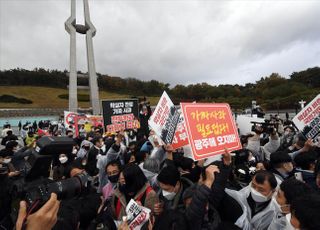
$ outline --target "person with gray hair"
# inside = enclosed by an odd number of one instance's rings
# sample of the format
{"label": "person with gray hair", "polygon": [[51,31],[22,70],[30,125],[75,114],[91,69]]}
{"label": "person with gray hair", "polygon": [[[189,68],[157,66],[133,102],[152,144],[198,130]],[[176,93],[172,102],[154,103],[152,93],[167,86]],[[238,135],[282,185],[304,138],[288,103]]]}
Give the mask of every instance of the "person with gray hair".
{"label": "person with gray hair", "polygon": [[149,158],[144,161],[146,162],[142,162],[139,166],[143,172],[150,184],[153,188],[154,189],[157,191],[158,189],[157,179],[156,179],[158,174],[160,170],[160,163],[158,159],[153,158]]}

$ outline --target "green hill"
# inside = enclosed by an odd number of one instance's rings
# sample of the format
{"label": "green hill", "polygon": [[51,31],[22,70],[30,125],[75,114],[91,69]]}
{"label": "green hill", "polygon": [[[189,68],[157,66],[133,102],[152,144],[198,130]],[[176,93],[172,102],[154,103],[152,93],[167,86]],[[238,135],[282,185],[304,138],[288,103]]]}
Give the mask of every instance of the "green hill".
{"label": "green hill", "polygon": [[[101,99],[122,98],[126,98],[134,96],[147,97],[154,106],[165,89],[175,103],[191,101],[204,102],[228,102],[234,110],[241,110],[252,105],[250,101],[254,100],[266,110],[287,109],[293,109],[299,107],[298,101],[302,99],[308,102],[320,93],[320,67],[314,67],[298,72],[294,72],[287,78],[275,73],[262,77],[256,82],[243,85],[233,85],[229,84],[221,85],[210,85],[204,82],[195,84],[185,85],[177,85],[171,88],[169,84],[155,80],[147,81],[143,81],[133,78],[128,78],[112,77],[107,75],[97,74]],[[67,90],[68,80],[67,71],[51,70],[47,70],[40,68],[36,68],[32,71],[18,68],[17,69],[5,70],[0,70],[0,103],[0,107],[39,107],[66,108],[68,103],[68,94]],[[89,107],[87,91],[78,91],[80,102],[80,107]],[[78,77],[78,84],[83,86],[88,85],[88,78]]]}
{"label": "green hill", "polygon": [[[33,102],[30,104],[23,103],[11,102],[0,102],[0,108],[68,108],[68,99],[63,97],[68,95],[67,89],[53,88],[47,87],[25,86],[0,86],[0,100],[2,95],[8,95],[12,98],[24,99]],[[125,98],[129,98],[133,96],[143,96],[138,95],[120,94],[109,92],[103,91],[99,91],[100,99],[108,99]],[[84,90],[78,90],[79,100],[79,107],[85,108],[89,107],[89,98],[88,91]],[[156,105],[160,97],[148,97],[148,99],[152,105]]]}

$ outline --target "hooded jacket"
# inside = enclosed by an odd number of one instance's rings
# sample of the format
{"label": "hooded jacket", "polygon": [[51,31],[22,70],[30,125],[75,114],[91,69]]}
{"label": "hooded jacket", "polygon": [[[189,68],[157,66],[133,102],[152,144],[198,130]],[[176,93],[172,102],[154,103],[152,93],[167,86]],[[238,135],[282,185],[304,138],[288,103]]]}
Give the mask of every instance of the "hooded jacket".
{"label": "hooded jacket", "polygon": [[[270,201],[266,208],[265,208],[252,217],[252,212],[247,200],[250,194],[250,190],[251,184],[246,187],[238,191],[227,189],[225,189],[225,192],[231,197],[237,201],[237,202],[241,207],[242,211],[242,215],[236,220],[235,225],[239,227],[244,230],[267,230],[275,214],[275,208],[273,202]],[[232,211],[230,211],[230,216],[232,213]],[[232,209],[232,207],[228,208]]]}

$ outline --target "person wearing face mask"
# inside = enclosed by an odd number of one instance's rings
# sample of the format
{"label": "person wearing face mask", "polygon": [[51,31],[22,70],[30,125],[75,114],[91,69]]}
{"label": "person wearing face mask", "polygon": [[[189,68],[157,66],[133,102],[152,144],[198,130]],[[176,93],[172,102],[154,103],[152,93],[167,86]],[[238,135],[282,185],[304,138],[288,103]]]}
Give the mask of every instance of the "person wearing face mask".
{"label": "person wearing face mask", "polygon": [[21,148],[23,149],[18,150],[18,143],[15,141],[10,141],[6,144],[6,148],[1,150],[0,153],[0,157],[1,161],[0,162],[4,164],[8,167],[10,173],[12,173],[12,176],[17,176],[20,174],[19,170],[23,169],[24,163],[24,158],[26,155],[27,157],[30,152],[24,151],[28,148],[26,147]]}
{"label": "person wearing face mask", "polygon": [[312,189],[309,186],[302,182],[294,178],[291,178],[286,180],[281,183],[280,187],[277,192],[276,196],[272,198],[272,202],[274,203],[275,209],[275,214],[273,219],[268,229],[268,230],[279,229],[284,229],[288,230],[293,229],[289,220],[288,222],[286,217],[290,215],[290,208],[293,200],[306,194],[308,194],[312,193]]}
{"label": "person wearing face mask", "polygon": [[220,213],[221,217],[224,222],[228,222],[233,223],[238,227],[244,230],[264,230],[268,228],[275,214],[275,209],[274,204],[272,201],[272,196],[276,190],[277,184],[275,177],[271,172],[262,170],[257,172],[253,178],[251,183],[246,187],[238,191],[228,189],[224,189],[226,194],[220,206],[224,209]]}
{"label": "person wearing face mask", "polygon": [[[125,147],[122,142],[123,138],[123,135],[119,134],[118,134],[116,138],[115,143],[111,145],[109,149],[106,154],[101,154],[97,155],[97,161],[96,166],[98,170],[99,174],[99,183],[98,192],[101,192],[102,188],[107,184],[105,168],[108,162],[115,160],[120,160],[121,163],[123,163],[123,157],[122,159],[123,153],[125,153],[126,152]],[[104,141],[101,146],[101,148],[104,144]]]}
{"label": "person wearing face mask", "polygon": [[53,168],[53,180],[59,180],[68,178],[68,176],[70,169],[70,164],[68,156],[65,154],[60,154],[59,157],[59,161],[58,165]]}
{"label": "person wearing face mask", "polygon": [[291,207],[291,215],[287,215],[288,217],[288,222],[290,219],[290,222],[293,228],[299,230],[299,229],[304,230],[319,230],[320,228],[320,195],[315,193],[314,193],[303,196],[301,196],[293,200]]}
{"label": "person wearing face mask", "polygon": [[115,189],[117,188],[119,178],[121,169],[121,165],[119,161],[117,160],[116,160],[109,162],[106,166],[106,174],[108,181],[108,183],[102,188],[102,192],[104,199],[105,200],[109,199],[113,194]]}
{"label": "person wearing face mask", "polygon": [[113,219],[117,221],[121,221],[123,216],[126,216],[125,208],[132,198],[134,200],[137,202],[140,202],[142,206],[149,208],[154,213],[154,207],[157,202],[158,204],[158,198],[156,193],[148,183],[146,178],[141,170],[138,165],[134,164],[129,164],[125,166],[125,167],[121,173],[120,173],[118,186],[115,190],[113,195],[108,203],[110,209],[112,213]]}
{"label": "person wearing face mask", "polygon": [[97,136],[92,139],[93,147],[88,151],[88,155],[86,167],[86,170],[90,176],[94,176],[98,174],[99,172],[98,168],[97,167],[97,156],[99,155],[103,155],[103,150],[102,152],[101,148],[103,145],[103,140],[101,136]]}
{"label": "person wearing face mask", "polygon": [[287,152],[279,151],[276,152],[271,154],[270,159],[270,164],[272,168],[271,172],[274,174],[277,180],[278,185],[279,185],[286,179],[294,175],[294,169],[292,161],[292,159]]}
{"label": "person wearing face mask", "polygon": [[77,158],[82,158],[80,159],[87,157],[87,154],[91,147],[92,147],[92,143],[91,142],[87,140],[83,140],[81,143],[79,151],[77,153]]}
{"label": "person wearing face mask", "polygon": [[314,151],[309,151],[309,152],[301,154],[299,154],[295,157],[294,161],[296,165],[296,171],[297,173],[301,173],[302,179],[303,181],[309,185],[314,189],[317,190],[318,188],[316,184],[316,177],[315,172],[317,160],[317,156],[318,154]]}
{"label": "person wearing face mask", "polygon": [[185,190],[193,184],[189,181],[191,180],[186,180],[180,176],[180,173],[177,168],[173,165],[166,165],[161,169],[157,178],[160,189],[159,192],[159,198],[162,202],[158,204],[157,211],[163,211],[171,209],[174,210],[184,210],[184,205],[182,196]]}

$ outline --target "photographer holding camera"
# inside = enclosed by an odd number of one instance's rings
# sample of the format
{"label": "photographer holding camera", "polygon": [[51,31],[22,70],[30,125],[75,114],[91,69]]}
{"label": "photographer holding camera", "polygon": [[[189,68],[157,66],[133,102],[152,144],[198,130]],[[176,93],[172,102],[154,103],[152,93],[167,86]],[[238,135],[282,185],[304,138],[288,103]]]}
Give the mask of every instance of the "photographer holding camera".
{"label": "photographer holding camera", "polygon": [[[278,149],[280,145],[280,139],[275,127],[271,124],[266,122],[267,123],[260,123],[262,124],[254,123],[252,129],[255,133],[254,136],[248,138],[248,142],[247,147],[253,154],[257,161],[263,161],[265,160],[270,161],[270,155]],[[261,138],[260,138],[262,134],[264,134],[268,135],[268,139],[267,140],[268,142],[263,145],[263,143],[261,143]]]}
{"label": "photographer holding camera", "polygon": [[24,229],[29,230],[33,230],[52,229],[55,224],[56,224],[57,220],[57,214],[59,209],[60,203],[61,202],[57,200],[57,194],[51,192],[51,196],[49,200],[36,212],[30,215],[27,211],[27,205],[25,201],[21,201],[20,203],[20,207],[18,217],[16,224],[16,230],[22,230]]}

